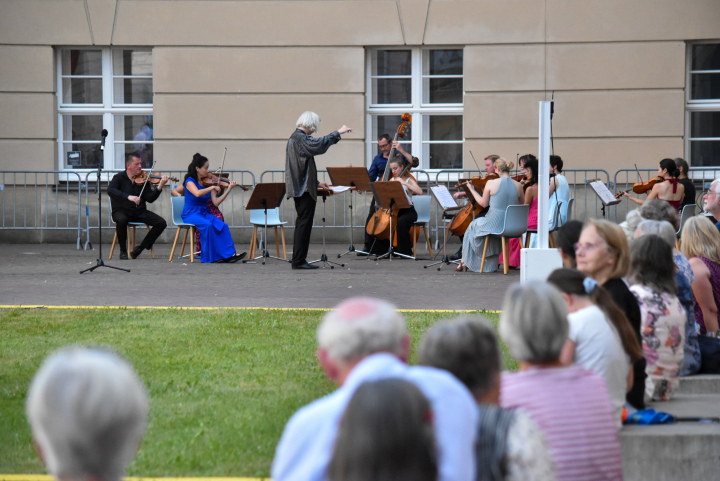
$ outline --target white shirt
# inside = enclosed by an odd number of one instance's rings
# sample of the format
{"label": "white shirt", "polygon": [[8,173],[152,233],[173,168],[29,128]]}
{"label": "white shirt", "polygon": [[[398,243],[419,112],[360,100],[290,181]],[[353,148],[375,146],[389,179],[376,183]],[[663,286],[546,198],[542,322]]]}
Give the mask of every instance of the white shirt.
{"label": "white shirt", "polygon": [[477,407],[469,391],[449,373],[438,369],[422,366],[408,366],[391,354],[380,353],[369,356],[356,365],[342,386],[334,392],[313,402],[297,411],[288,422],[278,445],[272,467],[272,477],[274,481],[322,481],[327,479],[327,469],[333,450],[341,417],[347,404],[357,388],[364,382],[390,377],[398,377],[413,383],[421,390],[431,404],[433,412],[433,423],[438,451],[439,481],[473,481],[475,477],[475,455],[474,450],[477,420]]}
{"label": "white shirt", "polygon": [[627,386],[627,378],[630,362],[623,348],[617,331],[606,318],[604,312],[598,307],[594,305],[568,314],[568,319],[570,328],[569,337],[576,345],[575,356],[575,363],[582,365],[598,374],[604,378],[612,403],[615,417],[620,427],[621,423],[622,409],[625,402]]}

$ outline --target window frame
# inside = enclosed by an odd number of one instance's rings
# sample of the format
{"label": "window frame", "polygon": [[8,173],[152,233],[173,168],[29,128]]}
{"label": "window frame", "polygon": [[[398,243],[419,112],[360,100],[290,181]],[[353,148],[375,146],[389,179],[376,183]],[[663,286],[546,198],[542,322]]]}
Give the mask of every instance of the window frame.
{"label": "window frame", "polygon": [[[378,152],[376,136],[373,132],[373,117],[393,115],[399,116],[406,112],[411,114],[412,118],[410,141],[400,141],[410,144],[412,151],[420,160],[419,168],[431,172],[436,172],[442,170],[462,170],[463,166],[457,169],[441,169],[429,167],[429,159],[424,155],[417,155],[424,151],[424,147],[434,143],[451,144],[459,144],[464,147],[465,142],[464,131],[464,101],[465,97],[464,82],[464,57],[463,61],[463,74],[433,75],[423,73],[423,56],[426,51],[433,50],[464,50],[464,46],[449,46],[389,46],[385,47],[381,46],[366,49],[366,120],[367,129],[366,150],[367,166]],[[373,94],[373,80],[377,78],[408,78],[404,75],[378,76],[372,74],[374,53],[381,50],[411,50],[411,104],[372,104]],[[462,103],[423,103],[423,80],[432,78],[463,78]],[[430,126],[423,118],[431,115],[461,115],[463,126],[460,140],[448,141],[429,140],[423,137],[423,131]],[[386,132],[393,137],[395,132]]]}
{"label": "window frame", "polygon": [[[55,48],[56,71],[57,124],[58,128],[57,136],[58,170],[62,172],[71,172],[80,174],[83,179],[83,173],[94,172],[98,169],[86,167],[74,169],[65,166],[65,145],[69,143],[99,145],[102,139],[65,141],[63,115],[76,115],[101,116],[103,128],[107,130],[108,134],[106,138],[103,159],[103,170],[116,170],[115,147],[119,144],[138,143],[131,140],[115,140],[115,129],[116,117],[125,116],[153,116],[153,104],[129,104],[114,102],[114,79],[119,78],[153,78],[153,75],[115,75],[113,71],[113,55],[126,50],[146,50],[152,52],[152,47],[130,47],[64,46]],[[67,78],[98,78],[98,75],[80,76],[63,74],[63,52],[74,50],[93,50],[101,52],[102,104],[63,103],[63,80]],[[61,180],[71,180],[77,177],[60,174]],[[149,144],[155,144],[154,139],[143,142]],[[123,159],[120,165],[124,165]]]}
{"label": "window frame", "polygon": [[[684,157],[692,167],[693,166],[692,151],[692,141],[715,141],[720,142],[720,135],[717,137],[692,137],[692,114],[698,112],[716,112],[720,113],[720,98],[716,99],[692,99],[692,78],[693,74],[704,73],[720,73],[720,70],[692,70],[693,47],[700,45],[716,45],[720,46],[720,41],[699,41],[695,42],[687,42],[686,47],[686,66],[685,70],[686,74],[685,85],[685,114]],[[704,166],[694,165],[697,167],[713,167],[712,165],[708,166]]]}

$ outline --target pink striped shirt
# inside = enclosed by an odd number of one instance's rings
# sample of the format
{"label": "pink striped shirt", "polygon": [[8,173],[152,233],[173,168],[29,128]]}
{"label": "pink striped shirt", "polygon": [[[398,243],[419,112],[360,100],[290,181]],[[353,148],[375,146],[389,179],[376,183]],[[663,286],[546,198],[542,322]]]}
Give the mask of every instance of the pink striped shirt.
{"label": "pink striped shirt", "polygon": [[558,480],[588,481],[595,480],[622,480],[622,463],[617,424],[613,416],[613,409],[603,378],[579,365],[569,367],[553,368],[536,368],[514,373],[503,373],[500,405],[506,408],[522,407],[537,423],[545,435],[554,464]]}

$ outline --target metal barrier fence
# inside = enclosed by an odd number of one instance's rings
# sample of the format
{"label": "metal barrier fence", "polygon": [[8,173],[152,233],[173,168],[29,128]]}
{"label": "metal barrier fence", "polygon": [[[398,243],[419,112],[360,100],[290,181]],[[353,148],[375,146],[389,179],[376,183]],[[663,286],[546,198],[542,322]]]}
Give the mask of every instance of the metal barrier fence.
{"label": "metal barrier fence", "polygon": [[[244,207],[252,191],[246,192],[239,188],[232,189],[228,196],[219,208],[223,214],[226,223],[232,228],[249,228],[253,226],[249,224],[249,214],[244,215]],[[88,172],[85,176],[82,186],[85,192],[85,227],[82,231],[87,238],[83,248],[87,249],[91,247],[90,238],[90,229],[97,229],[98,219],[91,219],[97,212],[97,193],[98,185],[97,172]],[[163,171],[163,175],[178,179],[177,181],[170,181],[163,190],[160,197],[155,202],[147,204],[147,208],[169,221],[172,217],[170,194],[171,189],[182,184],[186,171]],[[103,170],[100,185],[105,192],[102,200],[103,206],[103,227],[115,227],[111,215],[111,206],[110,199],[107,193],[107,188],[113,176],[124,170]],[[235,181],[241,185],[255,186],[255,178],[252,172],[244,170],[231,170],[226,172],[230,181]],[[168,222],[168,227],[173,227],[172,222]],[[93,191],[89,189],[94,186]]]}
{"label": "metal barrier fence", "polygon": [[[80,178],[79,173],[51,170],[45,171],[0,171],[2,178],[0,185],[0,202],[2,206],[2,219],[0,225],[0,229],[70,230],[77,230],[77,248],[80,249],[81,233],[79,192]],[[59,183],[58,179],[60,175],[66,176],[73,179],[63,184]],[[77,226],[73,225],[77,219]]]}
{"label": "metal barrier fence", "polygon": [[[56,231],[77,231],[76,241],[78,250],[85,235],[85,249],[90,245],[91,229],[97,229],[97,188],[106,189],[112,176],[121,170],[104,170],[98,186],[96,171],[82,173],[54,170],[41,171],[0,171],[0,203],[2,207],[1,229]],[[653,177],[658,170],[645,168],[638,171],[631,169],[619,169],[611,179],[607,171],[600,169],[568,169],[563,172],[567,179],[575,202],[574,213],[569,216],[580,219],[601,216],[602,204],[586,182],[596,179],[602,180],[615,193],[632,188],[634,183]],[[353,210],[348,209],[350,193],[328,198],[325,212],[320,204],[315,212],[318,219],[325,213],[326,221],[324,225],[316,220],[315,227],[335,229],[348,227],[363,228],[372,193],[355,194]],[[250,228],[249,215],[244,209],[251,193],[234,188],[220,207],[229,226],[235,229]],[[452,188],[460,177],[470,177],[486,173],[474,170],[443,170],[431,173],[423,170],[412,170],[419,183],[427,192],[430,185],[438,184]],[[689,174],[696,188],[696,203],[702,209],[703,197],[713,179],[720,178],[720,167],[691,167]],[[180,183],[186,171],[171,171],[164,174],[179,178],[180,182],[169,182],[157,202],[149,204],[148,208],[167,219],[171,219],[170,187]],[[252,172],[244,170],[227,171],[231,180],[244,185],[255,185],[256,179]],[[608,216],[615,221],[623,220],[628,210],[637,207],[626,199],[614,207]],[[284,182],[285,170],[268,170],[260,173],[259,182]],[[431,221],[435,235],[435,246],[440,244],[442,236],[442,216],[436,204],[434,212],[435,219]],[[113,227],[109,197],[103,193],[103,227]],[[293,224],[295,213],[294,202],[285,202],[280,211],[281,219]],[[319,170],[319,179],[329,183],[330,179],[326,170]],[[83,199],[85,206],[85,223],[81,220]],[[434,184],[430,175],[434,174]]]}

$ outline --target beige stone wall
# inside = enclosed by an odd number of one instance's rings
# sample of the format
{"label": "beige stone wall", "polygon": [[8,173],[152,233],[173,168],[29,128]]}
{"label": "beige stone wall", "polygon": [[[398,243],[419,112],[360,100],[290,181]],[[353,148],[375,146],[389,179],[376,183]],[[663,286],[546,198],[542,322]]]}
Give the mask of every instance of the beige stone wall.
{"label": "beige stone wall", "polygon": [[[166,169],[183,168],[196,150],[216,159],[228,146],[228,168],[254,170],[283,169],[285,142],[302,110],[316,110],[323,118],[321,135],[346,123],[356,129],[320,159],[321,166],[365,163],[366,46],[447,45],[465,48],[465,152],[472,150],[476,158],[493,152],[514,159],[517,153],[537,152],[538,101],[555,96],[554,147],[570,168],[601,167],[610,171],[636,163],[641,167],[653,167],[661,157],[683,156],[686,41],[719,38],[720,4],[717,0],[468,0],[295,0],[267,2],[260,0],[3,0],[0,11],[0,170],[16,169],[15,158],[24,156],[23,169],[57,169],[54,46],[153,46],[156,157]],[[465,168],[475,167],[467,154]]]}

